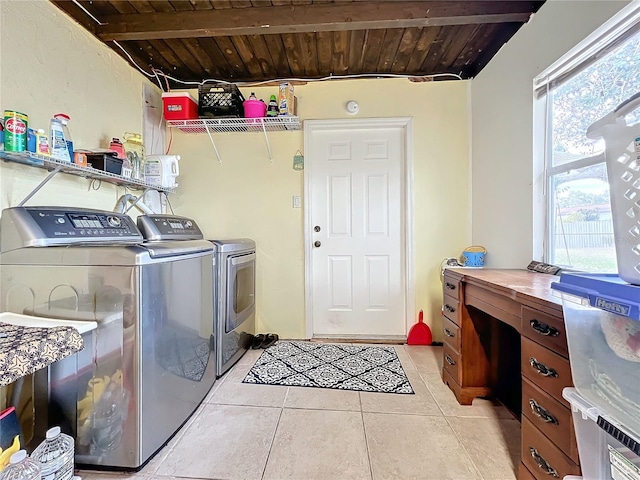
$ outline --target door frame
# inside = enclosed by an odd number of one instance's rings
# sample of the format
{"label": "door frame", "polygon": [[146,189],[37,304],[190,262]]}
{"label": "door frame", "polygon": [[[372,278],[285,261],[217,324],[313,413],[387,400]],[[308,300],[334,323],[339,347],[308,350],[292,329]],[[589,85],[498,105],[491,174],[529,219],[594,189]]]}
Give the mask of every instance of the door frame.
{"label": "door frame", "polygon": [[[413,152],[413,126],[412,117],[392,117],[386,118],[308,120],[304,120],[304,146],[309,146],[315,132],[330,130],[348,130],[352,128],[401,128],[404,133],[404,155],[402,167],[403,186],[404,192],[402,203],[404,230],[404,271],[405,293],[404,297],[405,321],[406,334],[415,321],[414,315],[415,305],[414,237]],[[305,167],[304,172],[304,220],[305,284],[305,314],[306,338],[311,339],[313,335],[313,305],[312,290],[313,282],[311,236],[311,176]],[[305,161],[308,166],[313,160],[313,152],[307,151]],[[363,338],[373,339],[379,336],[363,336]],[[397,340],[397,336],[380,338],[388,338]]]}

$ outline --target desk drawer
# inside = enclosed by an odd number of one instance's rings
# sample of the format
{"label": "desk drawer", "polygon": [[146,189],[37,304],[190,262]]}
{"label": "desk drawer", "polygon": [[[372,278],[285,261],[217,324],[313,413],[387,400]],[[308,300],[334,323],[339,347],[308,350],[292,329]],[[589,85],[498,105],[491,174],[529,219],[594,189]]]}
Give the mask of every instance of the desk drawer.
{"label": "desk drawer", "polygon": [[535,478],[522,462],[519,465],[519,467],[518,480],[536,480]]}
{"label": "desk drawer", "polygon": [[568,456],[576,463],[579,464],[579,458],[572,420],[571,410],[558,402],[523,377],[522,382],[522,412],[532,424],[551,440]]}
{"label": "desk drawer", "polygon": [[452,347],[453,347],[456,352],[461,352],[461,345],[460,328],[455,323],[445,316],[443,318],[443,325],[444,341]]}
{"label": "desk drawer", "polygon": [[566,334],[564,320],[561,318],[552,316],[524,306],[522,308],[522,334],[528,338],[538,343],[563,356],[568,357],[568,352]]}
{"label": "desk drawer", "polygon": [[443,346],[443,365],[444,369],[458,384],[462,384],[461,371],[462,371],[461,364],[461,354],[455,351],[449,344],[445,343]]}
{"label": "desk drawer", "polygon": [[568,402],[562,398],[562,392],[563,388],[573,385],[571,374],[569,361],[523,336],[521,342],[521,367],[522,375],[564,405],[569,407]]}
{"label": "desk drawer", "polygon": [[455,298],[449,295],[445,294],[443,297],[443,306],[442,310],[444,315],[450,320],[457,325],[460,326],[460,302]]}
{"label": "desk drawer", "polygon": [[538,480],[545,480],[557,478],[562,479],[567,475],[580,475],[580,467],[576,464],[551,442],[524,416],[522,419],[522,442],[521,459],[532,475]]}
{"label": "desk drawer", "polygon": [[445,273],[443,288],[443,294],[451,296],[456,299],[460,299],[459,291],[460,293],[460,282],[453,279]]}

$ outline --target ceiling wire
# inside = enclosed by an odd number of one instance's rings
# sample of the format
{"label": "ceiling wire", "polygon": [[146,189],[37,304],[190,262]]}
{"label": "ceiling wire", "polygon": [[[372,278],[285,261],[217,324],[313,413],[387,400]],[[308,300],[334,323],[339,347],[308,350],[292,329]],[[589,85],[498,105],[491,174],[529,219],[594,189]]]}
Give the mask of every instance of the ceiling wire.
{"label": "ceiling wire", "polygon": [[72,2],[82,10],[92,19],[98,24],[101,25],[105,25],[105,23],[104,23],[99,20],[90,12],[80,3],[76,0],[72,0]]}
{"label": "ceiling wire", "polygon": [[209,82],[232,84],[243,86],[258,86],[275,82],[287,81],[310,82],[326,81],[344,79],[367,78],[404,78],[408,79],[415,78],[426,78],[431,79],[441,77],[453,77],[457,79],[462,80],[460,75],[453,73],[447,73],[423,75],[381,73],[340,75],[335,75],[331,74],[328,76],[317,78],[296,78],[298,77],[273,79],[258,81],[232,82],[218,79],[205,79],[201,82],[193,81],[184,81],[168,75],[161,71],[158,71],[159,74],[177,83],[188,85],[202,85]]}

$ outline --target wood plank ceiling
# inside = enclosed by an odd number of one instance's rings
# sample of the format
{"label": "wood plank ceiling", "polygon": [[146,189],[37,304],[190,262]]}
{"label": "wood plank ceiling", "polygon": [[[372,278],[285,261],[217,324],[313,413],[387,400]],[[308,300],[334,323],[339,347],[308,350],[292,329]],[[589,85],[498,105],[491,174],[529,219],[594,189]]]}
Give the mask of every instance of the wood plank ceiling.
{"label": "wood plank ceiling", "polygon": [[206,78],[230,81],[260,81],[289,78],[305,79],[358,74],[383,75],[394,74],[419,76],[452,73],[466,79],[476,76],[501,47],[540,8],[544,1],[429,1],[287,0],[160,0],[104,1],[92,0],[52,1],[55,4],[129,62],[133,61],[149,73],[153,67],[176,79],[199,82]]}

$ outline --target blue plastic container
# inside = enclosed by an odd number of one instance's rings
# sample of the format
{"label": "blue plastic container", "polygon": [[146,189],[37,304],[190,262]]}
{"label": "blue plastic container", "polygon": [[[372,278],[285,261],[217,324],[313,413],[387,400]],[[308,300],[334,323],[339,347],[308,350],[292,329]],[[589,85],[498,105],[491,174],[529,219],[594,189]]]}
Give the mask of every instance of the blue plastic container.
{"label": "blue plastic container", "polygon": [[462,253],[463,263],[465,267],[483,267],[485,260],[485,256],[487,252],[485,248],[481,246],[470,246],[465,249]]}
{"label": "blue plastic container", "polygon": [[577,274],[563,273],[559,281],[551,284],[554,293],[562,297],[572,375],[575,388],[582,397],[609,415],[636,435],[640,435],[640,286],[631,285],[613,274]]}
{"label": "blue plastic container", "polygon": [[33,129],[29,128],[27,132],[27,151],[34,153],[36,152],[36,131]]}

